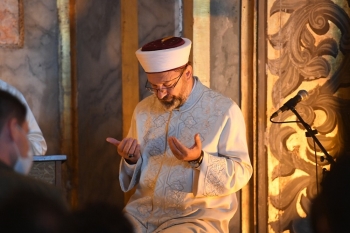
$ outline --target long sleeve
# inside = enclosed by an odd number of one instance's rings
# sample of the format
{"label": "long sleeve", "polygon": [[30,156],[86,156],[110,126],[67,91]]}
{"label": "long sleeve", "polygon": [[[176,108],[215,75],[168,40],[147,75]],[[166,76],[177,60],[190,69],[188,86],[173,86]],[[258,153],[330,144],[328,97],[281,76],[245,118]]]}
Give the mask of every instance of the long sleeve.
{"label": "long sleeve", "polygon": [[[219,141],[218,145],[212,144],[209,143],[207,147],[203,149],[204,155],[201,166],[194,171],[196,172],[194,183],[195,194],[197,197],[204,196],[216,196],[227,195],[241,189],[249,180],[252,174],[252,168],[247,148],[245,123],[241,111],[235,103],[229,110],[225,116],[221,126],[222,130],[219,137]],[[218,151],[218,155],[213,155],[205,151],[206,149],[209,151]]]}
{"label": "long sleeve", "polygon": [[[120,164],[119,173],[119,179],[122,191],[126,192],[131,190],[138,182],[138,180],[141,168],[142,160],[142,155],[141,157],[136,164],[131,165],[126,162],[122,157]],[[133,113],[132,121],[131,122],[131,126],[127,137],[136,138],[137,138],[136,127],[136,121]]]}

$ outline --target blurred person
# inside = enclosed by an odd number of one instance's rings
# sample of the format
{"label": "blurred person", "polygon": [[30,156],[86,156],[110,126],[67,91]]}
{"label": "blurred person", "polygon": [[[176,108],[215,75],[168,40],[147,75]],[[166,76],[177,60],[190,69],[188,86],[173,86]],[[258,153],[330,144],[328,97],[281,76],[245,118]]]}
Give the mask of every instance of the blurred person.
{"label": "blurred person", "polygon": [[350,158],[349,154],[344,154],[336,159],[336,162],[331,166],[330,170],[325,173],[321,185],[321,191],[315,198],[312,203],[310,214],[311,222],[313,227],[314,233],[346,233],[350,232],[350,215],[349,213],[350,207]]}
{"label": "blurred person", "polygon": [[26,100],[21,92],[17,89],[6,82],[0,79],[0,90],[6,91],[18,98],[25,106],[27,109],[27,114],[26,119],[28,123],[29,131],[27,136],[30,142],[31,148],[32,148],[31,153],[32,151],[34,155],[45,155],[47,150],[47,145],[42,133],[41,129],[40,129],[34,116]]}
{"label": "blurred person", "polygon": [[72,224],[75,232],[94,233],[134,233],[133,228],[129,220],[125,216],[122,211],[122,207],[116,205],[100,202],[95,203],[89,203],[78,209],[73,211],[71,219]]}
{"label": "blurred person", "polygon": [[207,232],[216,232],[229,233],[229,222],[237,210],[239,204],[237,200],[236,194],[249,180],[252,174],[252,168],[247,148],[245,123],[241,110],[234,101],[203,85],[198,77],[194,76],[192,67],[188,60],[192,43],[188,38],[174,37],[166,37],[146,44],[136,51],[136,55],[147,76],[146,88],[153,94],[140,101],[134,110],[128,135],[120,141],[111,137],[106,140],[116,146],[118,154],[122,157],[120,165],[119,179],[122,190],[126,192],[135,189],[124,210],[131,222],[137,233],[156,232],[168,233]]}
{"label": "blurred person", "polygon": [[28,122],[26,120],[26,116],[27,110],[24,104],[17,98],[9,93],[10,92],[0,90],[0,204],[14,192],[31,192],[35,194],[45,195],[47,197],[59,203],[60,205],[68,207],[67,203],[62,194],[61,190],[52,185],[28,176],[27,175],[31,168],[33,161],[33,155],[30,151],[30,145],[26,134],[29,132]]}
{"label": "blurred person", "polygon": [[0,203],[0,231],[8,233],[74,233],[79,231],[73,231],[72,225],[70,221],[71,217],[69,210],[63,205],[42,193],[25,190],[22,189],[11,193],[4,201]]}

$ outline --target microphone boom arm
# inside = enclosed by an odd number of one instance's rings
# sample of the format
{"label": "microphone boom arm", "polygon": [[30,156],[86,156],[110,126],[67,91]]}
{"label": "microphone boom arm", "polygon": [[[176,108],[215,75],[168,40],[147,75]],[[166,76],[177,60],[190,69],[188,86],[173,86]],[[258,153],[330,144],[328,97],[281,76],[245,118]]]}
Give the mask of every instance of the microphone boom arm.
{"label": "microphone boom arm", "polygon": [[309,137],[311,136],[316,143],[324,154],[326,158],[327,161],[332,165],[333,165],[335,161],[334,160],[332,156],[328,154],[328,153],[326,150],[315,135],[315,134],[317,131],[316,130],[312,130],[310,126],[306,123],[295,109],[296,108],[292,107],[290,109],[296,116],[300,122],[304,127],[307,131],[307,136]]}

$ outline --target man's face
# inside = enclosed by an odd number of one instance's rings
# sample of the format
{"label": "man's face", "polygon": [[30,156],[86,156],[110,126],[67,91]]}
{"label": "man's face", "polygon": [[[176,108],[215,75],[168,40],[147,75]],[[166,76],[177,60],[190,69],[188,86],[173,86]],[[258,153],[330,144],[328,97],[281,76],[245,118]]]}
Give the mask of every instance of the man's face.
{"label": "man's face", "polygon": [[184,67],[181,71],[170,71],[158,73],[147,73],[148,81],[148,86],[158,90],[154,91],[154,93],[158,99],[165,108],[170,111],[179,107],[183,105],[186,101],[190,93],[191,88],[188,77],[186,74],[188,67]]}

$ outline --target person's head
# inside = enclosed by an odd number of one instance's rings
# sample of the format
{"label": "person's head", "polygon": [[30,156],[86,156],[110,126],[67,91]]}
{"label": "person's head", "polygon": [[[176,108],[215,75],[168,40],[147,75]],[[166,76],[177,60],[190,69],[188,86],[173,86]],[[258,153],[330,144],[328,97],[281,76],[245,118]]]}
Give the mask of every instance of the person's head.
{"label": "person's head", "polygon": [[27,138],[27,134],[29,130],[28,126],[28,122],[26,120],[26,115],[27,111],[25,106],[17,98],[5,91],[0,90],[0,144],[1,148],[0,153],[0,160],[9,166],[14,168],[17,172],[24,173],[28,173],[30,169],[32,162],[32,158],[28,154],[30,147],[29,142]]}
{"label": "person's head", "polygon": [[185,103],[193,87],[193,82],[192,67],[189,62],[189,57],[191,46],[191,41],[185,38],[177,37],[168,37],[153,41],[145,45],[136,51],[136,55],[147,76],[146,88],[156,95],[156,96],[166,109],[172,110],[181,106]]}

